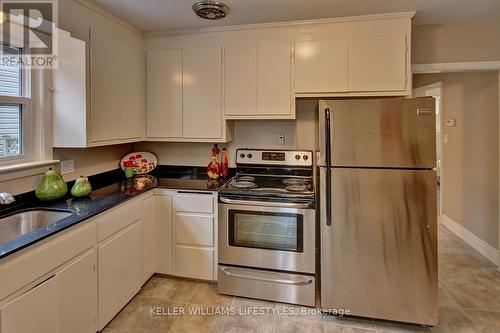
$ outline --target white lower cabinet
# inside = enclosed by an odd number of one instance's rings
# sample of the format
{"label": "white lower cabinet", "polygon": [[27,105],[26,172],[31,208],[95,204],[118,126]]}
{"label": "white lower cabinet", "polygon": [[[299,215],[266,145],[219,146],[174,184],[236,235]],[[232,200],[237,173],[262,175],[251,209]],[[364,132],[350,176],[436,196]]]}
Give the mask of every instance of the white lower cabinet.
{"label": "white lower cabinet", "polygon": [[60,310],[60,302],[58,280],[58,275],[53,275],[44,281],[0,308],[0,332],[5,333],[37,333],[44,332],[57,333],[61,332],[60,321],[61,315]]}
{"label": "white lower cabinet", "polygon": [[98,247],[98,288],[99,310],[99,330],[103,329],[107,324],[128,302],[140,289],[143,274],[142,253],[143,248],[140,221],[138,221],[104,241]]}
{"label": "white lower cabinet", "polygon": [[167,190],[159,190],[154,196],[156,203],[155,212],[156,210],[156,233],[155,237],[156,259],[157,265],[156,272],[163,274],[174,274],[173,259],[173,223],[172,200],[172,193]]}
{"label": "white lower cabinet", "polygon": [[92,333],[97,331],[97,252],[94,247],[77,258],[57,274],[59,285],[61,328],[61,332],[82,333]]}
{"label": "white lower cabinet", "polygon": [[93,220],[65,231],[48,241],[24,250],[22,254],[0,262],[0,333],[67,333],[91,333],[102,330],[137,293],[145,282],[155,273],[160,273],[204,280],[216,280],[217,252],[217,192],[203,192],[157,189],[152,192],[139,197],[96,216]]}
{"label": "white lower cabinet", "polygon": [[207,280],[214,280],[214,248],[204,248],[187,246],[177,245],[175,249],[175,275],[184,277]]}
{"label": "white lower cabinet", "polygon": [[156,243],[155,239],[156,231],[156,218],[157,216],[156,211],[157,203],[155,195],[151,195],[142,201],[142,224],[143,246],[143,268],[142,283],[144,283],[155,273],[157,264],[156,263]]}
{"label": "white lower cabinet", "polygon": [[214,208],[217,203],[217,194],[210,192],[190,192],[180,191],[174,196],[173,205],[174,262],[174,275],[191,278],[207,280],[216,280],[216,272],[217,258],[216,254],[217,216],[217,212]]}
{"label": "white lower cabinet", "polygon": [[214,227],[214,217],[210,215],[193,214],[177,213],[175,216],[176,238],[177,244],[188,244],[192,245],[213,247],[214,245],[213,235]]}

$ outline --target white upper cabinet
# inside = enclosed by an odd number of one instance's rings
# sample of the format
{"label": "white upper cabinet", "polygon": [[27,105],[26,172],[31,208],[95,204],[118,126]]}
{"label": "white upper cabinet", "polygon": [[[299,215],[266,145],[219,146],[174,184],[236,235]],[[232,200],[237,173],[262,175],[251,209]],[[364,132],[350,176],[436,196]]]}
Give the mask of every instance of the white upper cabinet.
{"label": "white upper cabinet", "polygon": [[53,99],[53,143],[55,147],[83,147],[87,146],[87,133],[90,122],[88,118],[87,87],[86,77],[87,73],[86,58],[87,47],[85,42],[71,37],[69,33],[61,30],[58,33],[58,53],[59,51],[58,69],[52,71],[53,75],[52,95]]}
{"label": "white upper cabinet", "polygon": [[348,52],[348,43],[347,39],[339,39],[335,40],[295,42],[294,47],[294,59],[295,63],[294,70],[294,91],[297,93],[314,93],[343,92],[347,92],[347,74]]}
{"label": "white upper cabinet", "polygon": [[182,125],[183,137],[188,138],[209,139],[222,137],[222,48],[219,46],[211,47],[193,48],[183,49],[183,119]]}
{"label": "white upper cabinet", "polygon": [[222,47],[217,45],[212,47],[180,48],[148,51],[147,62],[147,139],[153,141],[206,142],[225,142],[233,140],[230,129],[223,118],[222,91]]}
{"label": "white upper cabinet", "polygon": [[349,91],[361,92],[376,91],[405,91],[406,87],[406,70],[408,65],[406,59],[407,47],[406,34],[393,34],[389,35],[351,38],[349,42],[348,81]]}
{"label": "white upper cabinet", "polygon": [[121,55],[120,53],[121,63],[121,87],[120,104],[121,118],[120,139],[140,139],[143,137],[145,112],[144,113],[145,99],[145,54],[144,50],[122,42]]}
{"label": "white upper cabinet", "polygon": [[251,119],[260,118],[264,119],[283,118],[294,118],[290,85],[291,67],[290,61],[291,57],[290,43],[276,42],[278,43],[265,43],[241,45],[226,45],[224,61],[225,65],[224,93],[225,99],[225,115],[227,119]]}
{"label": "white upper cabinet", "polygon": [[168,50],[153,50],[148,52],[147,59],[147,131],[147,136],[151,138],[182,138],[182,49],[170,49]]}
{"label": "white upper cabinet", "polygon": [[330,94],[334,96],[379,95],[404,95],[407,90],[408,61],[406,35],[402,33],[395,34],[391,33],[377,36],[359,36],[333,40],[296,42],[294,53],[294,94],[308,94],[312,96],[316,94]]}
{"label": "white upper cabinet", "polygon": [[144,104],[144,83],[145,61],[142,49],[131,44],[120,41],[115,37],[94,29],[91,34],[91,142],[120,140],[141,139],[143,134]]}
{"label": "white upper cabinet", "polygon": [[53,94],[53,137],[54,147],[82,148],[129,142],[141,141],[144,135],[145,103],[145,54],[141,41],[126,42],[107,32],[92,27],[89,32],[89,43],[71,37],[69,33],[60,30],[59,37],[59,67],[53,71],[53,85],[50,90]]}
{"label": "white upper cabinet", "polygon": [[249,45],[231,45],[225,46],[224,50],[225,78],[224,82],[225,92],[225,113],[226,117],[235,116],[255,116],[257,113],[257,44],[251,44]]}
{"label": "white upper cabinet", "polygon": [[92,30],[91,35],[91,137],[91,142],[108,141],[119,139],[121,135],[120,90],[121,67],[120,60],[122,55],[118,55],[122,44],[112,36]]}
{"label": "white upper cabinet", "polygon": [[258,45],[257,50],[257,113],[260,115],[274,115],[278,116],[283,115],[289,116],[292,114],[291,110],[292,106],[291,95],[291,59],[290,42],[283,43],[275,42],[273,43],[263,43]]}

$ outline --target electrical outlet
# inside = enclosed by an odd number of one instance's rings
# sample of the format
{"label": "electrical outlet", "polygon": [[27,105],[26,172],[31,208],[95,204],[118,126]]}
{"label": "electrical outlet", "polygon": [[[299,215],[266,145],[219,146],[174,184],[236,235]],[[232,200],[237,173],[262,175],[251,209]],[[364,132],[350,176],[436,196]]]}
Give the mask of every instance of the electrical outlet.
{"label": "electrical outlet", "polygon": [[285,135],[285,133],[279,133],[277,137],[277,144],[280,145],[284,145],[286,140]]}
{"label": "electrical outlet", "polygon": [[60,169],[62,175],[74,172],[74,160],[67,160],[61,162],[60,165],[61,171]]}

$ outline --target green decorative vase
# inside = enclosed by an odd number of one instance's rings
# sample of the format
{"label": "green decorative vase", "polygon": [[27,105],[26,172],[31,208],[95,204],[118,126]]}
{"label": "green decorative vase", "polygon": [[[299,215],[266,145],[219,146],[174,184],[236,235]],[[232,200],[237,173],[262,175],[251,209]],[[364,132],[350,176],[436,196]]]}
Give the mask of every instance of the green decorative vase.
{"label": "green decorative vase", "polygon": [[38,199],[42,201],[53,201],[65,197],[68,191],[68,188],[66,183],[63,179],[59,171],[50,169],[42,176],[41,182],[35,190],[35,194]]}
{"label": "green decorative vase", "polygon": [[77,179],[76,179],[71,191],[72,196],[76,198],[86,197],[87,196],[92,192],[92,188],[90,183],[87,177],[82,176]]}

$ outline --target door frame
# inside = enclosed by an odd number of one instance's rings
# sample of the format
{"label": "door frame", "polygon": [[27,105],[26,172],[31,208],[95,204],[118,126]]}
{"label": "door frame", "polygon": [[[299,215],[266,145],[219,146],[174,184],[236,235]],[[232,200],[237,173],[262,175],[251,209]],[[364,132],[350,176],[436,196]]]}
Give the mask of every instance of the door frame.
{"label": "door frame", "polygon": [[[478,61],[476,62],[460,62],[438,63],[412,64],[412,74],[433,74],[440,73],[459,72],[482,71],[498,71],[498,82],[499,90],[498,103],[499,119],[498,128],[500,133],[500,61]],[[497,251],[500,253],[500,134],[498,140],[499,145],[498,158],[498,190],[499,190],[497,210],[498,210],[498,247]],[[497,268],[500,272],[500,255],[499,253],[497,261]]]}
{"label": "door frame", "polygon": [[[439,214],[438,223],[441,223],[441,219],[443,214],[443,174],[444,166],[443,159],[444,136],[443,134],[444,124],[443,120],[444,118],[443,114],[444,110],[443,106],[442,89],[442,81],[438,81],[433,83],[416,88],[412,89],[412,97],[424,97],[429,96],[434,97],[439,96],[439,126],[440,136],[439,140],[440,148],[440,161],[439,170],[440,174],[439,201]],[[434,91],[438,91],[437,95]]]}

